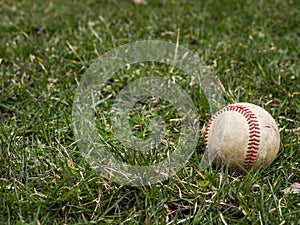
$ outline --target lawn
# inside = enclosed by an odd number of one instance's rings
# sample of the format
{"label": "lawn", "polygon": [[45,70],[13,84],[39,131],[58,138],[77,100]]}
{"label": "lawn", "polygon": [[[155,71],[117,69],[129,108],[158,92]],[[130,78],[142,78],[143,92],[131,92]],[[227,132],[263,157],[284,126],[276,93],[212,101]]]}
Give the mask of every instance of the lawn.
{"label": "lawn", "polygon": [[[106,0],[58,1],[11,0],[0,2],[0,185],[0,224],[299,224],[300,212],[300,194],[298,189],[283,191],[300,181],[300,161],[300,51],[300,2],[295,0],[262,0],[258,1],[218,0],[189,1],[165,0],[148,0],[146,5],[135,5],[129,1]],[[222,85],[226,104],[237,102],[250,102],[263,107],[272,114],[279,126],[281,138],[280,150],[277,157],[271,165],[258,171],[241,174],[230,171],[227,167],[212,166],[205,169],[201,168],[200,161],[205,151],[201,129],[208,121],[212,113],[202,90],[196,85],[190,85],[192,81],[181,71],[161,63],[147,62],[129,66],[119,71],[105,84],[98,97],[103,100],[97,107],[96,121],[98,130],[103,142],[108,145],[115,157],[133,165],[143,165],[163,160],[171,149],[175,149],[178,139],[178,111],[170,102],[157,98],[146,98],[136,105],[137,109],[130,113],[129,125],[139,138],[149,135],[149,121],[159,115],[165,122],[167,142],[162,152],[155,150],[147,155],[124,147],[112,130],[112,120],[110,113],[113,101],[124,86],[141,77],[156,76],[176,81],[193,100],[199,117],[200,129],[196,149],[183,168],[166,180],[149,185],[137,186],[123,185],[107,179],[95,171],[84,158],[74,133],[72,121],[73,103],[77,88],[90,65],[105,53],[125,44],[142,40],[158,40],[176,43],[195,53],[218,77]]]}

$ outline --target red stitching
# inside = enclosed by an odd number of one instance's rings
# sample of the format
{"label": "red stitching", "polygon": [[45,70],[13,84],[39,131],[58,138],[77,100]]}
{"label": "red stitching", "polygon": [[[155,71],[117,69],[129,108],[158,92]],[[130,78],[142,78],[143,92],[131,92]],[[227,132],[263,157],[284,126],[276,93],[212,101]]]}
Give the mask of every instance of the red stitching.
{"label": "red stitching", "polygon": [[253,146],[253,144],[249,146],[248,144],[248,147],[249,149],[258,151],[259,149],[259,147],[257,146]]}
{"label": "red stitching", "polygon": [[213,115],[207,124],[204,131],[204,143],[206,149],[208,146],[208,133],[212,123],[220,114],[224,112],[224,110],[226,111],[226,107],[225,109],[222,110],[220,110]]}
{"label": "red stitching", "polygon": [[204,144],[207,149],[208,145],[208,134],[211,126],[213,122],[218,116],[224,112],[229,111],[234,111],[239,113],[244,116],[247,121],[249,128],[249,139],[247,148],[243,165],[245,169],[250,169],[254,165],[258,155],[261,134],[258,119],[256,115],[246,106],[240,105],[230,105],[220,110],[214,114],[207,124],[204,131]]}

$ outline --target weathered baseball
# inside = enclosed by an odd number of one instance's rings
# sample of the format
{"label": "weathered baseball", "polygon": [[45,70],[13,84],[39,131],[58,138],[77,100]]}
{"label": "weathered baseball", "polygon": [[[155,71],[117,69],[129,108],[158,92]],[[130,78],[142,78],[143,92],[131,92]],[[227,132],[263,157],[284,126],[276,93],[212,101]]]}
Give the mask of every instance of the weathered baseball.
{"label": "weathered baseball", "polygon": [[272,116],[264,109],[256,105],[248,103],[235,103],[224,108],[215,113],[205,127],[204,137],[204,141],[208,157],[224,164],[229,164],[231,168],[239,171],[244,170],[248,170],[254,167],[254,169],[270,164],[275,158],[278,152],[280,143],[280,136],[277,125]]}

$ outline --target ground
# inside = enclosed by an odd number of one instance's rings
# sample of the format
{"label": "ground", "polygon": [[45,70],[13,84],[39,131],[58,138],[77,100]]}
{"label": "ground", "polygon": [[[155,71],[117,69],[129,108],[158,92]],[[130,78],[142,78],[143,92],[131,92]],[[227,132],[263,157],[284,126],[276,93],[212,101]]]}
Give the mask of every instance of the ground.
{"label": "ground", "polygon": [[[224,0],[208,1],[147,0],[147,4],[136,5],[129,1],[105,0],[61,1],[54,0],[39,2],[31,0],[0,1],[0,148],[0,223],[5,224],[299,224],[300,210],[300,197],[298,192],[283,191],[299,182],[300,172],[299,162],[300,92],[299,54],[300,18],[299,0],[253,1]],[[281,142],[279,153],[274,162],[266,168],[244,174],[233,173],[225,167],[212,167],[202,170],[199,166],[204,150],[203,135],[199,130],[199,141],[193,155],[181,170],[167,180],[148,186],[133,187],[116,183],[106,179],[93,170],[83,158],[74,135],[72,124],[72,106],[77,87],[83,74],[95,59],[106,52],[124,44],[139,40],[161,40],[176,43],[198,54],[202,61],[219,77],[227,103],[238,102],[249,102],[262,106],[272,114],[280,128]],[[170,78],[176,78],[195,102],[201,127],[209,120],[211,113],[202,92],[196,87],[189,86],[190,82],[180,72],[159,64],[144,63],[120,72],[105,88],[102,97],[115,96],[127,81],[148,73]],[[177,116],[176,111],[167,102],[146,100],[140,104],[140,111],[132,112],[130,124],[142,136],[149,132],[144,126],[151,117],[163,113],[165,121]],[[109,97],[102,105],[103,114],[98,115],[99,133],[114,144],[115,153],[124,152],[123,144],[116,141],[113,133],[109,133],[110,123],[108,111],[111,103]],[[176,123],[168,123],[169,134],[176,142]],[[141,162],[133,152],[127,159],[131,163],[148,163],[147,159]]]}

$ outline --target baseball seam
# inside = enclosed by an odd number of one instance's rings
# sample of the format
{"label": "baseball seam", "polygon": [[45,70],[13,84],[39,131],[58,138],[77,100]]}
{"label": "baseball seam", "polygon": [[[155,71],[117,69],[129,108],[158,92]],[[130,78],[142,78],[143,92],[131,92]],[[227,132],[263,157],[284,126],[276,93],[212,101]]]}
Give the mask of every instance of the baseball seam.
{"label": "baseball seam", "polygon": [[260,142],[261,134],[259,123],[257,116],[247,107],[242,105],[230,105],[220,110],[214,114],[207,124],[204,131],[204,143],[206,150],[208,147],[208,134],[210,129],[213,122],[218,116],[227,111],[234,111],[239,113],[246,119],[249,129],[249,139],[243,165],[245,169],[249,169],[254,165],[256,160],[258,156]]}

